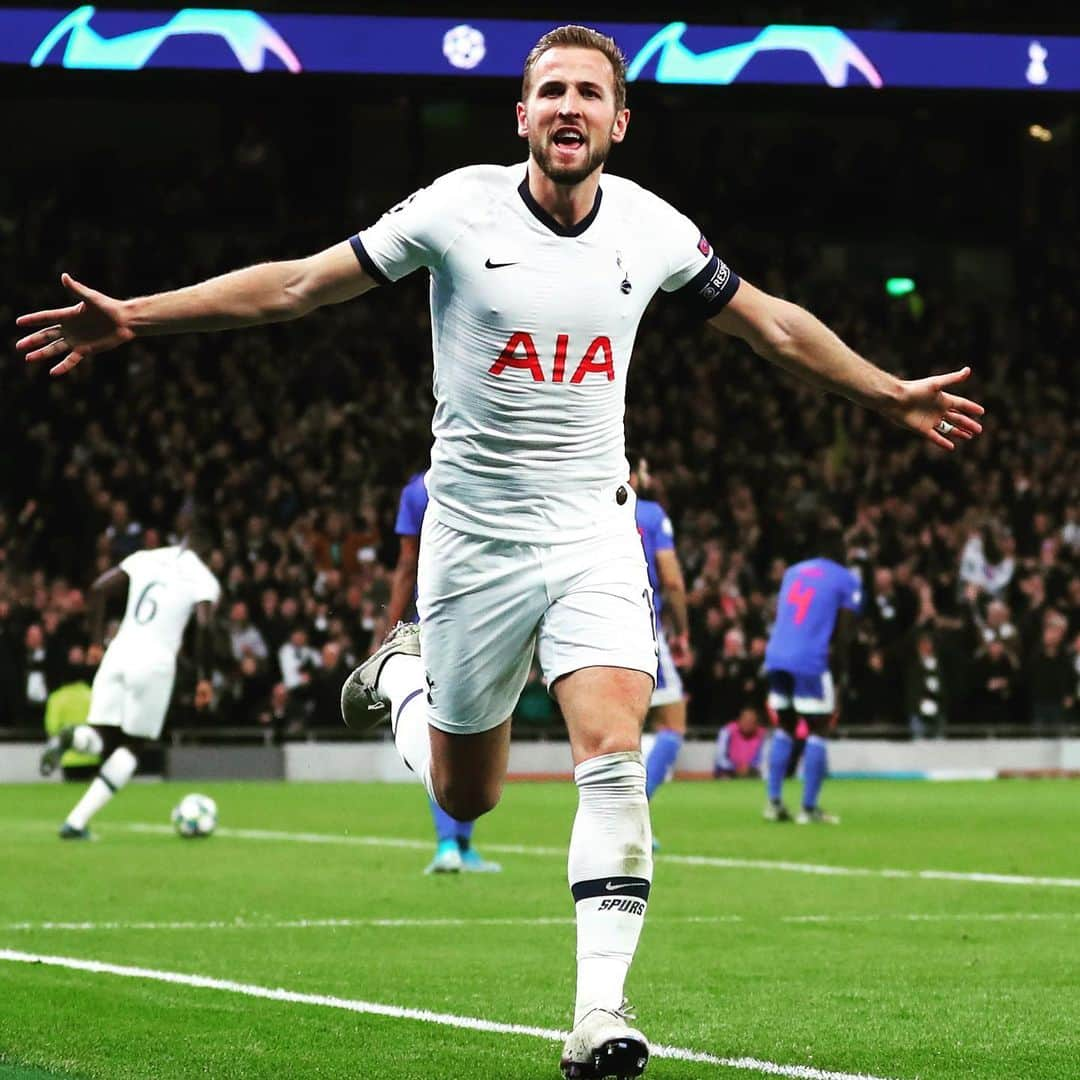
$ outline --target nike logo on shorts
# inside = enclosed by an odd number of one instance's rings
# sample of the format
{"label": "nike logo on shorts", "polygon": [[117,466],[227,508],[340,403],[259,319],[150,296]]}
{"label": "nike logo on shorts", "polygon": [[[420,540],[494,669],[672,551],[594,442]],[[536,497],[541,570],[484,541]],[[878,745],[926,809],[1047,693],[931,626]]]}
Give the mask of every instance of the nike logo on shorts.
{"label": "nike logo on shorts", "polygon": [[488,258],[485,262],[485,268],[490,269],[495,269],[515,265],[517,265],[517,262],[506,262],[494,263]]}

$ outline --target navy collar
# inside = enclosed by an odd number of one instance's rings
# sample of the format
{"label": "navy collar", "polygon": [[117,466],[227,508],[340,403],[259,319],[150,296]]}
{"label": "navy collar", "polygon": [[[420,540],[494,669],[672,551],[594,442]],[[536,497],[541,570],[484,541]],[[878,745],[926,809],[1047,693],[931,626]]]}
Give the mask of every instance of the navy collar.
{"label": "navy collar", "polygon": [[518,187],[518,192],[526,206],[541,224],[557,235],[564,237],[576,237],[582,235],[590,226],[596,218],[600,210],[603,190],[598,186],[593,206],[590,211],[583,219],[573,226],[564,226],[542,208],[532,195],[528,183],[528,172]]}

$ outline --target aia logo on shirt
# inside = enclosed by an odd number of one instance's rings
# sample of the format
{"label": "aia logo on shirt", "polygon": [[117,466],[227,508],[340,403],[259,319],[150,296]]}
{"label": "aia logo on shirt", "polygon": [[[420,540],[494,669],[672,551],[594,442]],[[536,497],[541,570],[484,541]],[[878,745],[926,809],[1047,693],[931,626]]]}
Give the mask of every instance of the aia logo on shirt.
{"label": "aia logo on shirt", "polygon": [[698,249],[704,257],[709,257],[712,249],[705,235],[703,233],[699,235],[699,240],[697,245]]}
{"label": "aia logo on shirt", "polygon": [[[569,334],[559,334],[556,339],[555,352],[551,365],[550,382],[580,384],[589,375],[602,376],[609,382],[615,380],[612,344],[607,336],[595,337],[587,347],[569,379],[566,377]],[[512,334],[489,370],[489,374],[499,376],[508,368],[515,368],[529,371],[534,382],[548,382],[533,337],[527,332],[516,331]]]}

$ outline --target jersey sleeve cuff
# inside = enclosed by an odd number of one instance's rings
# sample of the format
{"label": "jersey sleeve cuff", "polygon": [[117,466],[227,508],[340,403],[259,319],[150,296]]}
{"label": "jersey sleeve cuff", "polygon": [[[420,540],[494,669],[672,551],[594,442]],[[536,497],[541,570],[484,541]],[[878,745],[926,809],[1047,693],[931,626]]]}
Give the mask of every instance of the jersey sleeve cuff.
{"label": "jersey sleeve cuff", "polygon": [[349,241],[355,255],[363,268],[378,285],[388,285],[392,282],[377,266],[365,248],[359,235],[353,235]]}

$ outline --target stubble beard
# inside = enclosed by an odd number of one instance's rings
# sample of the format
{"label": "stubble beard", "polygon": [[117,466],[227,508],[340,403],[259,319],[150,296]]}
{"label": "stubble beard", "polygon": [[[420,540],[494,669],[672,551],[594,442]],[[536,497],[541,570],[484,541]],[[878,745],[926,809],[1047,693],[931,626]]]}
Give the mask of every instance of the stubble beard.
{"label": "stubble beard", "polygon": [[598,168],[604,165],[610,153],[612,142],[609,137],[602,145],[590,145],[584,165],[560,167],[554,164],[549,144],[544,136],[529,135],[529,146],[531,155],[543,173],[556,184],[567,186],[573,186],[585,180]]}

